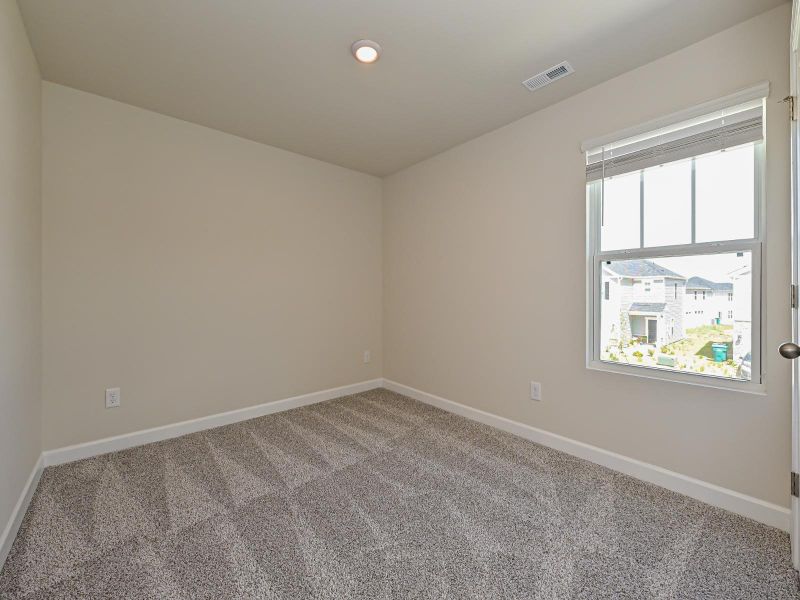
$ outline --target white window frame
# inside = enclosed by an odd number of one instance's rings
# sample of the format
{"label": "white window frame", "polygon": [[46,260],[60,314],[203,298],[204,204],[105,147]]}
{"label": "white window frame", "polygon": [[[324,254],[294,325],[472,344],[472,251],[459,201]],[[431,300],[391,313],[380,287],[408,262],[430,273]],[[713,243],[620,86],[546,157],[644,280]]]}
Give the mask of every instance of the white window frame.
{"label": "white window frame", "polygon": [[[764,176],[766,143],[766,139],[754,144],[754,238],[641,248],[618,251],[602,251],[600,245],[601,215],[600,180],[587,186],[587,239],[586,288],[587,328],[586,365],[588,369],[701,386],[764,395],[766,392],[764,350],[765,315],[761,307],[766,305],[766,292],[764,263],[765,245],[765,227]],[[752,353],[751,381],[745,381],[702,373],[681,372],[642,365],[629,365],[600,360],[602,263],[609,260],[650,259],[698,255],[730,253],[734,252],[750,252],[752,264],[752,312],[751,319]],[[695,239],[694,215],[694,201],[693,197],[692,239]]]}

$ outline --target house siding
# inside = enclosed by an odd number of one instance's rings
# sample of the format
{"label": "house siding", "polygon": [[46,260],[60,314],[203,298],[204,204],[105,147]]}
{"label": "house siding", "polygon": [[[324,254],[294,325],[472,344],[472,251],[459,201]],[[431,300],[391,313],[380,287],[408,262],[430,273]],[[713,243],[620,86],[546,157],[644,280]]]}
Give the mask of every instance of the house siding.
{"label": "house siding", "polygon": [[733,351],[734,359],[739,361],[752,351],[752,319],[751,315],[752,299],[752,272],[750,268],[740,270],[732,275],[734,296],[737,300],[734,307]]}
{"label": "house siding", "polygon": [[[687,287],[685,295],[686,299],[685,306],[685,325],[686,329],[713,324],[718,317],[721,325],[732,325],[734,320],[729,311],[734,311],[734,302],[729,299],[729,293],[733,295],[734,289],[717,289],[713,290]],[[696,290],[698,299],[693,298]],[[705,290],[705,298],[702,297]]]}
{"label": "house siding", "polygon": [[[647,337],[647,320],[653,317],[658,321],[656,345],[665,345],[681,339],[685,336],[684,315],[685,281],[669,277],[620,277],[604,270],[601,290],[602,302],[601,344],[603,348],[621,343],[628,344],[636,337]],[[652,304],[664,304],[663,310],[652,315],[631,314],[631,308],[635,303]],[[605,283],[609,283],[609,299],[605,298]]]}
{"label": "house siding", "polygon": [[[661,345],[668,344],[681,339],[685,338],[684,316],[685,280],[668,279],[666,299],[666,306],[663,313],[664,331],[663,336],[659,330],[659,342]],[[675,285],[677,285],[677,296],[675,293]],[[661,328],[661,321],[658,326]],[[674,331],[672,325],[674,322]]]}
{"label": "house siding", "polygon": [[634,289],[633,280],[629,278],[624,278],[620,280],[620,312],[619,310],[620,318],[621,342],[630,343],[633,337],[629,312],[629,309],[633,302],[634,296]]}

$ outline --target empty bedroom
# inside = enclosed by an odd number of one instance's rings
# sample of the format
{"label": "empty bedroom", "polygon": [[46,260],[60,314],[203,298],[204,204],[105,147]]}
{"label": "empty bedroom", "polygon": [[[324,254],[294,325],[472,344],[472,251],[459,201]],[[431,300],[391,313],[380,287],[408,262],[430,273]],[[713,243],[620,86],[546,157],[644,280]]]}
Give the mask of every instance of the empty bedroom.
{"label": "empty bedroom", "polygon": [[0,599],[654,599],[800,599],[800,100],[800,0],[380,0],[0,0]]}

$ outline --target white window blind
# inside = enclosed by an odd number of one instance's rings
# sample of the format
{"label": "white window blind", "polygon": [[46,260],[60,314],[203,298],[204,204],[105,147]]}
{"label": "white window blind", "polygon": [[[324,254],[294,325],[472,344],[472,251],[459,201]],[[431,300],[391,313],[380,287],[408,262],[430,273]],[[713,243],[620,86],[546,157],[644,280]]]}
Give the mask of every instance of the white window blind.
{"label": "white window blind", "polygon": [[592,148],[587,151],[586,177],[588,182],[642,170],[651,167],[763,140],[763,102],[759,99],[716,111],[645,134]]}

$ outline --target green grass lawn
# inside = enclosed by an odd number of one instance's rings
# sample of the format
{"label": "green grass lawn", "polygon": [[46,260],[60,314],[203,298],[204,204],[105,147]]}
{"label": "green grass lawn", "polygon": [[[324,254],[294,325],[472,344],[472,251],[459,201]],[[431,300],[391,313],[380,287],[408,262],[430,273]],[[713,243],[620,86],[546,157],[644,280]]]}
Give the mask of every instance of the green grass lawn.
{"label": "green grass lawn", "polygon": [[713,360],[713,355],[712,344],[717,343],[726,343],[728,346],[728,357],[732,357],[732,344],[733,346],[732,333],[733,327],[728,325],[706,325],[686,330],[686,338],[668,345],[667,348],[679,356],[701,356]]}

